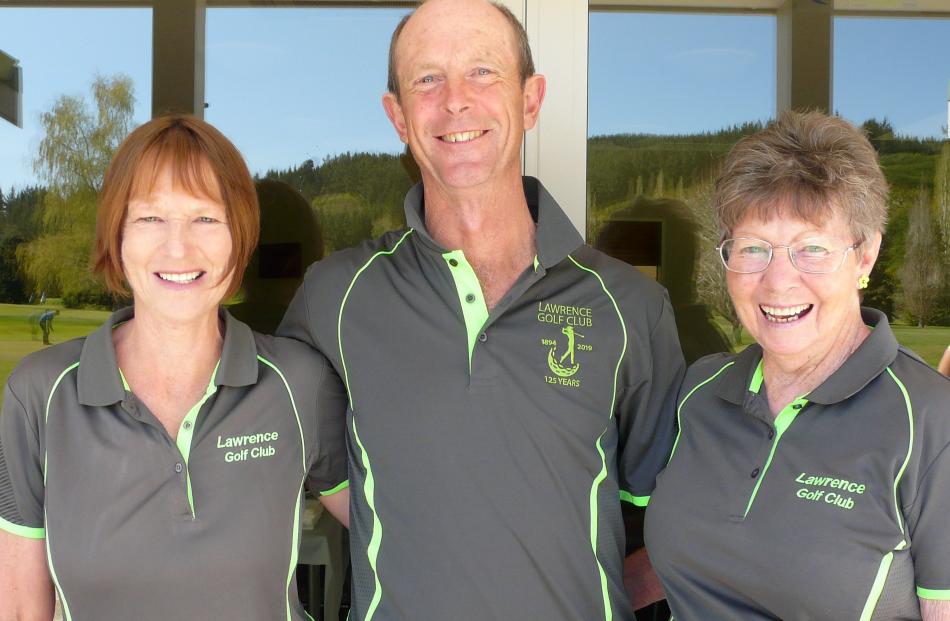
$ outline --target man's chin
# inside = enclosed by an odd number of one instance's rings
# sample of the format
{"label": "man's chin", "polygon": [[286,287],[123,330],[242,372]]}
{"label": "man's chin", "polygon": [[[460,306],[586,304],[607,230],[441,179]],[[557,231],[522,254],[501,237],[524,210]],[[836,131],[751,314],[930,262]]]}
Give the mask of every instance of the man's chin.
{"label": "man's chin", "polygon": [[448,191],[464,191],[486,186],[494,179],[490,171],[480,165],[464,165],[454,167],[450,170],[442,170],[427,174],[423,173],[423,181],[428,185],[436,184]]}

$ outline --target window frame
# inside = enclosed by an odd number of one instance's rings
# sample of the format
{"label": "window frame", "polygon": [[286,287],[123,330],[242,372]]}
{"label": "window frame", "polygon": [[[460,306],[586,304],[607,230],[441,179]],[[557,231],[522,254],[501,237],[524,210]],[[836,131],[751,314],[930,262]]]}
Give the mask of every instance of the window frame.
{"label": "window frame", "polygon": [[[834,0],[834,4],[800,3],[784,0],[500,0],[525,24],[539,71],[547,77],[548,87],[544,108],[537,127],[526,135],[523,162],[525,173],[541,178],[580,232],[586,231],[587,203],[588,28],[590,11],[755,14],[775,14],[778,20],[777,37],[776,112],[794,108],[832,109],[832,82],[833,20],[835,16],[880,17],[950,18],[950,7],[940,8],[940,0],[916,0],[912,8],[897,0],[888,8],[866,9],[867,0]],[[206,8],[228,7],[317,7],[408,8],[417,4],[411,1],[363,0],[9,0],[3,7],[151,7],[153,11],[153,41],[152,72],[153,116],[171,108],[204,115],[204,28]]]}

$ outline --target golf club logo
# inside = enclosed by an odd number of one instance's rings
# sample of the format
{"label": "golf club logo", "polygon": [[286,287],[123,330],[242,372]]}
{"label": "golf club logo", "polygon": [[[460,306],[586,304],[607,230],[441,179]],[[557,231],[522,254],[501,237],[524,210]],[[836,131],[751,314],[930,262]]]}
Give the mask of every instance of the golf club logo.
{"label": "golf club logo", "polygon": [[[575,362],[576,338],[584,338],[583,334],[576,332],[572,326],[564,326],[561,331],[567,338],[567,344],[565,349],[562,354],[558,357],[556,353],[557,347],[557,342],[550,347],[547,359],[550,370],[557,376],[566,378],[575,375],[580,368],[580,364]],[[568,366],[564,365],[565,360],[569,358]]]}
{"label": "golf club logo", "polygon": [[581,380],[578,375],[584,361],[584,353],[593,351],[592,345],[585,341],[591,334],[594,326],[592,309],[588,307],[568,305],[545,301],[538,304],[537,313],[537,320],[544,328],[543,333],[551,336],[542,336],[540,342],[546,353],[547,370],[544,374],[544,379],[547,384],[576,389],[581,387]]}

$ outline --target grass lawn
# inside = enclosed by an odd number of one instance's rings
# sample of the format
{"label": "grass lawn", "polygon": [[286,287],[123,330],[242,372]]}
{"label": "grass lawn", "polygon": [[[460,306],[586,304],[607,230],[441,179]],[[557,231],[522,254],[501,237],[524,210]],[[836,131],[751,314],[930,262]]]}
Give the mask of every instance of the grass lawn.
{"label": "grass lawn", "polygon": [[[905,347],[912,350],[932,366],[936,367],[940,360],[944,351],[950,343],[950,327],[931,327],[919,328],[912,326],[897,324],[892,324],[891,327],[899,343]],[[737,352],[752,342],[752,337],[743,329],[740,343],[734,348]],[[731,328],[727,322],[719,318],[717,322],[724,333],[731,338]]]}
{"label": "grass lawn", "polygon": [[105,311],[64,309],[57,299],[53,299],[42,305],[24,305],[0,304],[0,377],[5,385],[7,377],[19,361],[25,356],[44,347],[42,343],[42,334],[36,323],[35,317],[45,309],[59,309],[60,313],[53,321],[52,343],[60,343],[73,338],[86,335],[103,323],[110,313]]}

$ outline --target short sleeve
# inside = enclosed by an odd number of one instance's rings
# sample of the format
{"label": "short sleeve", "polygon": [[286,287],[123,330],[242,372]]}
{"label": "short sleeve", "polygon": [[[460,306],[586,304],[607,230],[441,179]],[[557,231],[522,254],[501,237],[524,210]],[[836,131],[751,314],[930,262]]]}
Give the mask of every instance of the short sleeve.
{"label": "short sleeve", "polygon": [[310,273],[314,266],[308,269],[307,275],[297,290],[286,311],[284,316],[275,333],[278,336],[289,337],[316,348],[315,338],[310,329],[310,314],[308,292],[308,285]]}
{"label": "short sleeve", "polygon": [[947,524],[950,510],[950,447],[945,447],[924,473],[913,504],[906,513],[907,525],[911,541],[911,550],[918,596],[925,599],[950,600],[950,529]]}
{"label": "short sleeve", "polygon": [[620,439],[619,472],[621,499],[640,507],[647,506],[655,484],[656,476],[667,464],[675,436],[675,399],[685,370],[685,366],[669,301],[664,294],[659,318],[651,330],[648,351],[638,351],[627,360],[627,384],[619,399],[617,411]]}
{"label": "short sleeve", "polygon": [[45,538],[43,504],[45,496],[42,463],[37,430],[22,403],[7,384],[4,390],[3,408],[0,417],[0,529],[19,536],[36,539]]}
{"label": "short sleeve", "polygon": [[308,487],[314,494],[329,495],[346,488],[348,483],[347,474],[346,426],[347,396],[343,383],[328,361],[324,361],[324,369],[317,387],[315,409],[316,419],[316,449],[312,456],[312,462],[308,476]]}

